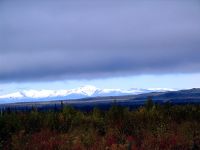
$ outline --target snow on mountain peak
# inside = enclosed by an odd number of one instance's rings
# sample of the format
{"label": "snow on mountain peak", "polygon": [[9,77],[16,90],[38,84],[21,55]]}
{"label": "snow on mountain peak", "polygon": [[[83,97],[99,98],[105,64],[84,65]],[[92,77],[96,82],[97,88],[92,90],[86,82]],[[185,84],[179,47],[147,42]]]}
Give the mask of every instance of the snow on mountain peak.
{"label": "snow on mountain peak", "polygon": [[99,89],[94,86],[90,85],[84,85],[86,86],[82,86],[78,88],[78,89],[86,91],[88,90],[89,91],[93,91]]}
{"label": "snow on mountain peak", "polygon": [[23,92],[24,96],[27,97],[36,98],[40,98],[54,96],[56,92],[52,90],[26,90],[24,91]]}
{"label": "snow on mountain peak", "polygon": [[141,94],[143,93],[156,92],[173,91],[173,89],[161,88],[153,88],[145,89],[133,88],[128,90],[120,89],[104,89],[96,88],[95,86],[87,85],[75,89],[65,90],[67,89],[57,90],[44,90],[46,89],[40,90],[32,90],[34,89],[28,90],[24,90],[19,92],[9,93],[11,94],[0,95],[0,99],[9,99],[9,101],[12,101],[12,99],[17,99],[21,101],[24,99],[28,100],[29,99],[39,99],[47,100],[58,99],[72,99],[88,97],[103,96],[113,96]]}
{"label": "snow on mountain peak", "polygon": [[79,88],[76,90],[78,93],[82,93],[88,96],[92,96],[97,90],[100,90],[94,86],[88,85],[85,86],[83,86]]}
{"label": "snow on mountain peak", "polygon": [[0,95],[0,99],[9,98],[22,98],[23,96],[24,95],[20,92],[16,92],[12,93],[4,95]]}

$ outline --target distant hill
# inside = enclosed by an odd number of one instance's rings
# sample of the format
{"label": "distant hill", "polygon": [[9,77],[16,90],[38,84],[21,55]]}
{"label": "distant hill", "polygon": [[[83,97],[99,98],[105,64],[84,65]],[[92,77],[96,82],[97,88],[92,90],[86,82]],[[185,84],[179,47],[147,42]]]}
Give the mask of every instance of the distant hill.
{"label": "distant hill", "polygon": [[57,100],[45,101],[31,102],[27,102],[0,104],[0,109],[8,107],[18,109],[31,109],[32,107],[36,107],[39,109],[49,109],[60,108],[61,106],[61,102],[65,105],[70,105],[74,107],[86,109],[96,107],[105,108],[109,107],[114,104],[131,107],[138,107],[145,104],[146,101],[148,97],[151,97],[155,103],[163,104],[167,102],[173,104],[200,104],[200,89],[191,89],[187,90],[174,91],[160,92],[154,92],[135,95],[116,96],[96,97],[89,97],[80,99],[76,99],[70,100],[71,99],[61,100]]}
{"label": "distant hill", "polygon": [[55,100],[75,99],[76,99],[92,97],[96,97],[115,96],[136,95],[138,94],[156,92],[173,91],[173,89],[161,88],[142,89],[138,88],[133,88],[128,90],[122,89],[103,89],[97,88],[93,86],[89,85],[85,86],[83,86],[76,89],[62,90],[26,90],[18,91],[13,93],[5,94],[0,94],[0,103],[7,103],[26,102],[46,101]]}

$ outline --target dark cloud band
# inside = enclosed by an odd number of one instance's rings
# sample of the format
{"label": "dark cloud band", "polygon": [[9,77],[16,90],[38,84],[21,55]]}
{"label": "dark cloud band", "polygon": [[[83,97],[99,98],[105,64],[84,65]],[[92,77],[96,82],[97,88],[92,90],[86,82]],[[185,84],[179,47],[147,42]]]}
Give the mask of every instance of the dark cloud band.
{"label": "dark cloud band", "polygon": [[198,0],[184,1],[179,0],[171,1],[154,0],[150,2],[146,1],[100,1],[59,1],[36,1],[32,2],[22,1],[6,1],[2,0],[0,3],[0,82],[48,80],[91,78],[101,78],[113,76],[141,74],[174,73],[200,72],[200,61],[199,57],[200,53],[200,4]]}

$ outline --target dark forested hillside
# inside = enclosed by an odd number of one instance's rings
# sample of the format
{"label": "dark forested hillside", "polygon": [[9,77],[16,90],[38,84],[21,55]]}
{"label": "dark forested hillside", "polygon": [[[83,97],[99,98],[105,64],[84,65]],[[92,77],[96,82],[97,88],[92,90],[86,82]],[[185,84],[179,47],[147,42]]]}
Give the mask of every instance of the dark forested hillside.
{"label": "dark forested hillside", "polygon": [[181,105],[173,106],[169,103],[162,105],[154,104],[150,98],[143,107],[140,107],[134,110],[129,110],[129,108],[114,105],[108,110],[102,110],[95,108],[90,111],[83,111],[77,110],[69,106],[64,107],[56,112],[54,110],[42,112],[33,107],[30,112],[16,112],[8,111],[1,113],[0,120],[0,149],[27,150],[106,150],[104,149],[113,150],[156,150],[154,149],[163,150],[189,150],[187,149],[196,150],[200,148],[200,105]]}

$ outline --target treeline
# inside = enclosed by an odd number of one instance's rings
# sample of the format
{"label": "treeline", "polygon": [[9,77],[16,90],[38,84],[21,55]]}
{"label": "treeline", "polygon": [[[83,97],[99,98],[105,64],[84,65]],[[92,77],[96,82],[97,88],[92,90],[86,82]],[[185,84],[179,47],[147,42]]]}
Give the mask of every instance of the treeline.
{"label": "treeline", "polygon": [[162,106],[154,103],[150,98],[146,104],[146,105],[135,110],[131,110],[127,108],[114,105],[107,111],[103,111],[95,107],[92,111],[87,112],[76,110],[69,106],[63,106],[62,110],[56,111],[41,112],[34,108],[29,112],[4,112],[0,117],[0,149],[11,150],[107,150],[169,150],[189,150],[187,149],[196,150],[200,149],[200,105],[191,105],[173,106],[168,103]]}

